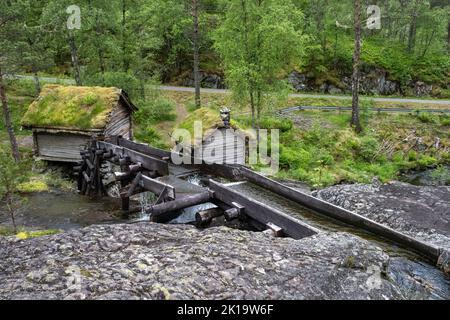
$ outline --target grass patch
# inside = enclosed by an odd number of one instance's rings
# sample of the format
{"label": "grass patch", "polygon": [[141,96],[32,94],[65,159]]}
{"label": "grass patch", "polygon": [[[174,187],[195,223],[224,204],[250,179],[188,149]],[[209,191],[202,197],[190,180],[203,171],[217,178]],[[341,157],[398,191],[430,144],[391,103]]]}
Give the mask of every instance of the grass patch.
{"label": "grass patch", "polygon": [[16,234],[16,237],[21,240],[25,240],[35,238],[46,236],[48,236],[58,234],[62,232],[61,230],[53,229],[49,229],[47,230],[27,231],[21,231]]}
{"label": "grass patch", "polygon": [[20,193],[31,193],[48,192],[49,190],[49,186],[43,181],[32,178],[30,181],[19,184],[17,188]]}

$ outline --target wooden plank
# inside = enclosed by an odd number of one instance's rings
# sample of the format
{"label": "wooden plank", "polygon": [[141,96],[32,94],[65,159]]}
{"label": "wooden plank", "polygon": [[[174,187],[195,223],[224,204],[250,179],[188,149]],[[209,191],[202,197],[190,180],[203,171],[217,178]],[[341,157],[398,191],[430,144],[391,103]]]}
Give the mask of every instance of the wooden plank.
{"label": "wooden plank", "polygon": [[83,148],[88,143],[89,139],[88,137],[78,135],[70,134],[59,134],[61,135],[42,133],[36,133],[36,142],[38,146],[38,155],[43,159],[51,161],[78,162],[77,161],[81,160],[80,152]]}
{"label": "wooden plank", "polygon": [[139,185],[144,189],[149,191],[159,196],[162,192],[166,192],[167,197],[173,200],[176,199],[176,195],[175,188],[172,186],[151,178],[144,175],[142,175],[140,179]]}
{"label": "wooden plank", "polygon": [[213,180],[210,180],[210,189],[215,192],[213,197],[232,206],[233,203],[237,203],[245,207],[245,214],[251,218],[265,225],[272,223],[282,228],[285,234],[295,239],[300,239],[317,234],[319,231],[295,218],[255,200],[247,197]]}
{"label": "wooden plank", "polygon": [[130,197],[135,194],[135,191],[138,186],[140,182],[142,177],[142,173],[139,172],[132,182],[127,192],[125,197],[131,198]]}
{"label": "wooden plank", "polygon": [[133,142],[129,140],[122,138],[118,138],[118,145],[129,149],[135,151],[139,152],[146,155],[162,158],[171,157],[171,153],[170,151],[166,151],[149,146],[149,145]]}
{"label": "wooden plank", "polygon": [[130,161],[134,163],[141,163],[143,168],[149,171],[157,172],[159,176],[164,176],[169,174],[169,168],[167,162],[157,158],[135,151],[129,149],[124,147],[117,146],[113,144],[107,142],[99,141],[100,148],[105,148],[107,152],[110,150],[115,154],[129,157]]}
{"label": "wooden plank", "polygon": [[[242,167],[240,170],[243,176],[249,181],[255,184],[279,195],[287,198],[303,206],[311,209],[329,217],[357,227],[383,237],[403,246],[413,250],[437,262],[441,253],[441,249],[413,238],[348,210],[341,208],[330,203],[306,194],[277,182],[261,175],[249,169]],[[271,221],[281,227],[276,221]]]}
{"label": "wooden plank", "polygon": [[151,214],[151,221],[161,223],[167,222],[175,218],[176,218],[176,213],[180,210],[198,205],[209,202],[212,197],[212,192],[206,191],[201,193],[193,195],[188,196],[164,203],[152,206],[144,210],[150,214]]}

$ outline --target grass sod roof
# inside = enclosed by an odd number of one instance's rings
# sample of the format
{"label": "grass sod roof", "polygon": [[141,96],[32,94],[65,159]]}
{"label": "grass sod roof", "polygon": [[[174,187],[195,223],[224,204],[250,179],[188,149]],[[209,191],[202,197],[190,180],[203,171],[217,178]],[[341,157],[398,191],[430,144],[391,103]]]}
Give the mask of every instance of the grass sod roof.
{"label": "grass sod roof", "polygon": [[[199,146],[206,138],[216,130],[220,128],[224,128],[224,124],[220,116],[219,110],[203,107],[196,110],[190,114],[180,123],[178,125],[176,129],[184,129],[188,131],[190,135],[191,139],[191,145],[195,146]],[[230,128],[236,130],[240,134],[254,138],[254,134],[247,128],[246,128],[231,118]],[[197,121],[201,122],[203,131],[202,132],[202,141],[195,140],[194,129],[196,120]],[[183,145],[187,143],[182,142]]]}
{"label": "grass sod roof", "polygon": [[40,95],[29,107],[22,119],[22,124],[24,127],[55,128],[63,128],[77,130],[84,130],[103,129],[107,124],[113,110],[117,105],[122,95],[122,90],[115,88],[93,87],[83,87],[52,85],[47,85],[43,87]]}

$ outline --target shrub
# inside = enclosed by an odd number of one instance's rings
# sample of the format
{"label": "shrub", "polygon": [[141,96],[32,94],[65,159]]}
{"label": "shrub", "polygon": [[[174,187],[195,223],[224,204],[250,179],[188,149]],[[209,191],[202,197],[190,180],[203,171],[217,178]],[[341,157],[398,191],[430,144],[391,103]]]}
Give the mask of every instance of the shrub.
{"label": "shrub", "polygon": [[293,127],[293,124],[291,120],[287,119],[282,119],[267,117],[265,117],[260,120],[260,128],[263,129],[278,129],[282,132],[286,132],[290,131]]}
{"label": "shrub", "polygon": [[417,118],[423,123],[436,123],[437,121],[436,117],[430,114],[431,113],[426,113],[422,112],[417,115]]}
{"label": "shrub", "polygon": [[314,154],[315,154],[316,165],[317,164],[321,166],[325,166],[334,164],[335,160],[333,156],[326,150],[324,149],[319,149],[321,150],[317,150]]}
{"label": "shrub", "polygon": [[436,184],[441,185],[449,185],[450,183],[450,171],[447,167],[443,166],[440,166],[431,172],[431,178]]}
{"label": "shrub", "polygon": [[443,126],[450,126],[450,116],[446,114],[444,115],[443,115],[439,117],[440,123]]}
{"label": "shrub", "polygon": [[169,147],[163,142],[162,143],[161,137],[153,127],[150,126],[142,128],[138,128],[138,129],[135,134],[137,140],[144,143],[147,143],[157,148],[166,149]]}
{"label": "shrub", "polygon": [[125,90],[132,99],[136,99],[139,95],[140,89],[140,84],[138,79],[133,75],[129,73],[121,72],[107,72],[103,75],[99,73],[87,77],[85,82],[89,85],[96,86],[112,87],[116,87]]}
{"label": "shrub", "polygon": [[144,125],[148,125],[153,124],[164,121],[173,121],[176,119],[176,115],[173,113],[174,109],[174,104],[170,101],[161,97],[159,97],[154,100],[147,102],[143,102],[139,104],[139,110],[135,114],[135,119],[137,124]]}
{"label": "shrub", "polygon": [[424,155],[418,160],[418,164],[423,167],[426,167],[436,165],[438,161],[433,157],[432,156]]}
{"label": "shrub", "polygon": [[299,159],[297,151],[294,150],[288,147],[285,147],[281,146],[280,151],[280,160],[279,158],[281,168],[286,169],[295,169],[299,167],[301,163],[300,159]]}
{"label": "shrub", "polygon": [[413,150],[411,150],[408,153],[407,158],[409,159],[407,160],[412,162],[417,160],[417,152]]}
{"label": "shrub", "polygon": [[360,139],[360,144],[358,152],[358,156],[362,159],[366,161],[371,162],[376,158],[379,147],[379,145],[378,140],[373,137],[369,136],[365,136]]}

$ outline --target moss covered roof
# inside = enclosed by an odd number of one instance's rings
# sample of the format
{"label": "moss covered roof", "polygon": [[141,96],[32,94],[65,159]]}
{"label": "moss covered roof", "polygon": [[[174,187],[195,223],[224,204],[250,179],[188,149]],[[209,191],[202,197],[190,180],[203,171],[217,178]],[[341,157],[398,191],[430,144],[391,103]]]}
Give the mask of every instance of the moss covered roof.
{"label": "moss covered roof", "polygon": [[[119,89],[115,88],[93,87],[83,87],[52,85],[46,85],[43,88],[39,97],[32,103],[22,119],[22,125],[26,127],[49,127],[64,128],[82,130],[103,129],[107,124],[113,110],[117,105],[124,93]],[[123,98],[129,103],[126,96]]]}
{"label": "moss covered roof", "polygon": [[[211,134],[217,129],[224,128],[224,124],[220,116],[219,110],[215,110],[210,108],[202,107],[193,112],[177,126],[177,129],[184,129],[188,131],[192,139],[191,143],[195,146],[199,145]],[[203,133],[202,136],[202,141],[194,141],[194,123],[199,120],[202,124]],[[241,133],[246,135],[253,136],[252,133],[247,130],[237,122],[232,119],[230,124],[231,128]]]}

